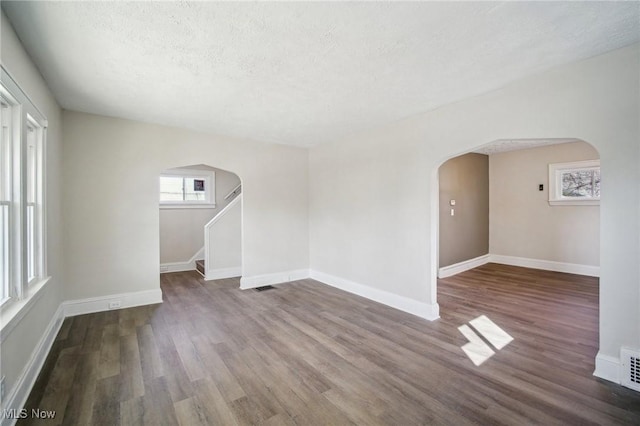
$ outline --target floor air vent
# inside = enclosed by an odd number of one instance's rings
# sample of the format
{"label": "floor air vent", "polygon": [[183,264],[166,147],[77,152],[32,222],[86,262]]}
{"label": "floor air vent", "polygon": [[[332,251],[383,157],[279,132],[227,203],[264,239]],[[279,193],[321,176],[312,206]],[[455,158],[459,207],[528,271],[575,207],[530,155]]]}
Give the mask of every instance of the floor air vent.
{"label": "floor air vent", "polygon": [[259,292],[275,289],[276,288],[271,285],[268,285],[264,286],[255,288],[253,289]]}
{"label": "floor air vent", "polygon": [[622,348],[621,353],[621,359],[623,371],[622,385],[635,390],[640,391],[640,351],[636,351],[628,348]]}

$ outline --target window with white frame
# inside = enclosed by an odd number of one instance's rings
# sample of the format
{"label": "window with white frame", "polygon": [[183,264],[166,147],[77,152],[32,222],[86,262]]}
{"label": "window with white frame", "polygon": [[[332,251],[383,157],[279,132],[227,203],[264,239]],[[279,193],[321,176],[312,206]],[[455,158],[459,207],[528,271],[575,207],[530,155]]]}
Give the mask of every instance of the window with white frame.
{"label": "window with white frame", "polygon": [[206,170],[183,168],[164,170],[160,175],[159,190],[160,208],[215,208],[215,174],[213,170]]}
{"label": "window with white frame", "polygon": [[590,160],[574,162],[549,164],[549,203],[552,205],[598,205],[600,201],[601,172],[599,160]]}
{"label": "window with white frame", "polygon": [[26,156],[25,160],[26,176],[26,200],[27,218],[26,222],[27,248],[27,278],[30,283],[43,275],[44,250],[43,243],[44,238],[42,209],[43,205],[43,160],[42,156],[43,128],[34,118],[28,115],[26,142]]}
{"label": "window with white frame", "polygon": [[0,88],[1,113],[0,154],[0,304],[8,303],[13,300],[27,298],[29,291],[29,286],[45,279],[46,275],[44,177],[44,159],[45,139],[47,122],[44,117],[6,72],[3,68]]}

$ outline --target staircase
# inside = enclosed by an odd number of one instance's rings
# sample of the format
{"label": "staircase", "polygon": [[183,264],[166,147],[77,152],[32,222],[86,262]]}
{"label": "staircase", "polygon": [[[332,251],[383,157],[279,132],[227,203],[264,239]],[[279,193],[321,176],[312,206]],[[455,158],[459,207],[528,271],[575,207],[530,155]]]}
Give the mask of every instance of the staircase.
{"label": "staircase", "polygon": [[228,205],[204,226],[204,259],[195,260],[196,270],[207,280],[211,280],[241,276],[241,216],[242,188],[240,184],[225,196],[225,200],[231,199]]}
{"label": "staircase", "polygon": [[196,267],[196,269],[204,278],[205,274],[205,263],[204,259],[200,259],[195,261]]}

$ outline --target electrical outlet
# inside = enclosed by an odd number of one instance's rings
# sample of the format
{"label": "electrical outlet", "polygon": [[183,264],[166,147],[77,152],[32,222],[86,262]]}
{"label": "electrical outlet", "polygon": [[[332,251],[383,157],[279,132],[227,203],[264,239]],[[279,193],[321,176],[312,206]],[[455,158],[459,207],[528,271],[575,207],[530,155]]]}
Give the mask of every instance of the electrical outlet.
{"label": "electrical outlet", "polygon": [[0,400],[4,401],[5,397],[5,376],[2,376],[2,378],[0,378]]}
{"label": "electrical outlet", "polygon": [[117,300],[118,301],[113,301],[109,302],[109,309],[117,309],[121,307],[121,301]]}

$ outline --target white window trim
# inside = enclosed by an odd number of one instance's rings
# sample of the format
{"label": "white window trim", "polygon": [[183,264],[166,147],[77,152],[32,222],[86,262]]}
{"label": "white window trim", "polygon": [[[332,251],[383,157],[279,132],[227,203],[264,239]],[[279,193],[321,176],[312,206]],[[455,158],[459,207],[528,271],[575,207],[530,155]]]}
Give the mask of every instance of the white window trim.
{"label": "white window trim", "polygon": [[46,291],[47,286],[50,281],[51,277],[49,276],[35,282],[29,286],[28,292],[28,296],[20,300],[15,300],[9,299],[11,303],[5,303],[0,310],[0,345],[10,335],[12,331],[29,312]]}
{"label": "white window trim", "polygon": [[[44,227],[44,221],[45,208],[44,204],[45,188],[45,159],[44,154],[46,130],[44,126],[28,113],[27,119],[33,130],[36,134],[36,154],[34,167],[35,171],[35,190],[33,202],[24,201],[25,206],[33,205],[34,209],[34,225],[35,237],[34,246],[35,255],[34,264],[35,274],[28,283],[32,285],[43,279],[46,275],[45,261],[46,259],[45,253],[46,249],[45,241],[46,235]],[[27,183],[28,179],[24,181]]]}
{"label": "white window trim", "polygon": [[177,168],[165,170],[160,174],[160,177],[164,177],[177,176],[185,178],[205,179],[205,189],[206,199],[201,201],[163,201],[159,200],[159,205],[160,209],[187,209],[200,208],[211,209],[216,208],[215,199],[215,172],[212,170],[204,170],[184,168]]}
{"label": "white window trim", "polygon": [[[8,298],[0,302],[0,339],[3,339],[11,325],[19,321],[36,299],[51,278],[48,274],[46,244],[47,229],[46,210],[46,130],[48,123],[46,118],[10,75],[2,65],[0,69],[0,95],[12,108],[12,170],[11,199],[10,206],[16,218],[10,231],[9,250],[9,274],[10,286]],[[27,213],[26,190],[26,169],[24,162],[26,147],[27,127],[29,122],[37,127],[39,134],[38,143],[40,148],[37,154],[40,167],[36,170],[38,174],[36,190],[37,194],[36,203],[39,207],[39,217],[36,226],[39,232],[38,238],[37,275],[27,283],[27,257],[26,230],[25,226]]]}
{"label": "white window trim", "polygon": [[573,171],[583,169],[589,169],[600,168],[600,160],[588,160],[573,162],[549,164],[549,204],[553,206],[572,205],[600,205],[600,197],[579,198],[575,197],[564,197],[562,194],[562,174],[568,171]]}

